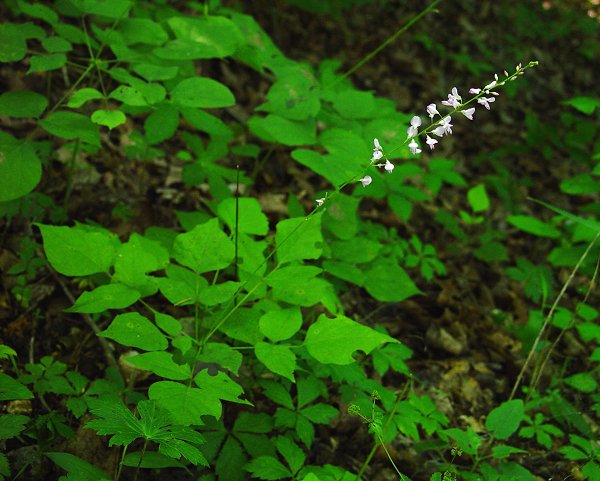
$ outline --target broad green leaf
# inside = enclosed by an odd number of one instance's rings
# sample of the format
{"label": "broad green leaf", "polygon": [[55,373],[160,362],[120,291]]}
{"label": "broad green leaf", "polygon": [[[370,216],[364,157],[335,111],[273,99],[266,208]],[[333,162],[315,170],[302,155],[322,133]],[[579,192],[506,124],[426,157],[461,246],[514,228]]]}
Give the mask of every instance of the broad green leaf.
{"label": "broad green leaf", "polygon": [[235,105],[235,99],[233,94],[228,87],[217,81],[209,78],[201,77],[193,77],[182,80],[171,92],[171,99],[174,104],[184,107],[195,107],[210,108],[227,107]]}
{"label": "broad green leaf", "polygon": [[179,123],[179,112],[167,103],[161,105],[148,116],[144,123],[144,129],[148,143],[152,145],[160,143],[172,137],[177,130]]}
{"label": "broad green leaf", "polygon": [[152,384],[148,391],[148,395],[151,400],[155,400],[171,413],[174,422],[185,426],[202,424],[201,416],[209,415],[219,419],[222,413],[222,408],[221,403],[217,397],[209,396],[198,388],[188,386],[181,383],[169,381],[160,381]]}
{"label": "broad green leaf", "polygon": [[124,18],[131,7],[131,0],[70,0],[71,3],[83,13],[91,15],[96,15],[116,19]]}
{"label": "broad green leaf", "polygon": [[11,377],[5,374],[0,372],[0,401],[5,401],[23,399],[30,399],[34,397],[32,392],[27,387]]}
{"label": "broad green leaf", "polygon": [[600,107],[600,99],[591,98],[581,96],[583,97],[577,97],[564,101],[563,104],[571,106],[583,113],[587,115],[591,115],[596,108]]}
{"label": "broad green leaf", "polygon": [[232,21],[224,17],[216,16],[202,16],[194,17],[189,16],[185,17],[172,17],[168,19],[167,23],[176,36],[176,40],[169,42],[162,47],[154,49],[154,53],[160,58],[171,60],[189,60],[211,58],[221,58],[229,56],[244,42],[244,38],[240,31]]}
{"label": "broad green leaf", "polygon": [[304,464],[306,457],[303,450],[298,447],[288,436],[279,436],[276,441],[276,445],[279,452],[283,456],[291,470],[293,474],[297,473]]}
{"label": "broad green leaf", "polygon": [[233,260],[234,254],[234,246],[230,240],[221,229],[217,219],[213,219],[205,223],[198,225],[190,232],[181,234],[176,237],[173,249],[173,254],[175,258],[179,263],[192,269],[197,273],[202,273],[222,269],[230,265]]}
{"label": "broad green leaf", "polygon": [[497,459],[503,459],[508,457],[512,454],[527,454],[528,451],[511,446],[505,445],[497,445],[492,448],[492,456]]}
{"label": "broad green leaf", "polygon": [[335,94],[333,100],[333,106],[342,117],[349,119],[362,119],[376,117],[376,113],[374,98],[372,92],[362,91],[354,89],[346,89]]}
{"label": "broad green leaf", "polygon": [[92,122],[96,123],[96,124],[108,127],[110,131],[111,130],[116,127],[125,123],[127,118],[123,112],[119,110],[101,110],[103,109],[94,111],[91,117]]}
{"label": "broad green leaf", "polygon": [[138,291],[119,283],[113,283],[107,285],[101,286],[91,291],[83,292],[71,308],[66,309],[66,312],[93,313],[99,313],[109,309],[123,309],[135,303],[141,297]]}
{"label": "broad green leaf", "polygon": [[116,316],[107,329],[97,334],[100,336],[110,338],[121,344],[149,351],[160,351],[168,348],[168,342],[166,338],[152,322],[137,312],[124,313]]}
{"label": "broad green leaf", "polygon": [[554,227],[534,217],[523,215],[515,215],[507,217],[506,221],[521,230],[528,233],[543,237],[558,238],[561,236],[560,231]]}
{"label": "broad green leaf", "polygon": [[82,106],[86,103],[91,100],[95,100],[104,98],[104,96],[101,92],[96,89],[92,88],[82,88],[82,89],[75,91],[69,100],[66,106],[73,108],[78,108]]}
{"label": "broad green leaf", "polygon": [[589,173],[585,173],[564,180],[560,184],[560,189],[561,191],[570,195],[577,195],[596,194],[600,192],[600,181],[595,179]]}
{"label": "broad green leaf", "polygon": [[269,225],[267,217],[263,212],[259,203],[255,198],[227,198],[220,202],[217,209],[218,216],[229,227],[231,232],[236,231],[236,222],[238,233],[263,236],[268,233]]}
{"label": "broad green leaf", "polygon": [[159,46],[168,40],[169,37],[167,33],[159,23],[153,21],[148,18],[124,18],[118,25],[118,32],[121,33],[124,40],[127,45],[140,44]]}
{"label": "broad green leaf", "polygon": [[180,333],[182,329],[182,325],[178,320],[171,316],[167,314],[156,312],[154,312],[156,325],[165,332],[171,336],[176,336]]}
{"label": "broad green leaf", "polygon": [[323,226],[334,234],[337,238],[345,240],[354,239],[358,229],[359,222],[357,214],[357,209],[360,202],[360,198],[352,197],[341,193],[327,203],[327,208],[324,212],[323,217]]}
{"label": "broad green leaf", "polygon": [[212,136],[222,138],[224,142],[232,138],[233,138],[233,132],[231,128],[220,119],[212,115],[205,111],[200,109],[180,107],[179,109],[186,121],[195,128]]}
{"label": "broad green leaf", "polygon": [[78,113],[65,111],[59,111],[50,114],[45,118],[39,121],[40,125],[51,134],[69,140],[78,139],[95,146],[100,146],[100,141],[98,128],[88,117]]}
{"label": "broad green leaf", "polygon": [[474,187],[468,190],[467,194],[467,198],[473,212],[481,212],[486,211],[489,207],[489,199],[487,194],[486,189],[484,184],[479,184]]}
{"label": "broad green leaf", "polygon": [[26,428],[25,424],[30,421],[29,417],[24,415],[8,414],[0,414],[0,440],[4,440],[12,438],[16,436]]}
{"label": "broad green leaf", "polygon": [[48,101],[46,97],[35,92],[29,91],[14,91],[3,93],[0,97],[0,115],[4,115],[17,118],[37,118],[41,115],[48,105]]}
{"label": "broad green leaf", "polygon": [[277,253],[277,258],[280,263],[306,259],[317,259],[321,256],[323,239],[321,232],[321,219],[322,213],[318,213],[308,217],[285,219],[279,222],[276,227],[276,234],[275,238]]}
{"label": "broad green leaf", "polygon": [[472,456],[476,454],[479,447],[482,443],[481,437],[469,426],[466,431],[456,428],[445,429],[443,432],[444,433],[451,437],[464,452]]}
{"label": "broad green leaf", "polygon": [[139,89],[129,86],[125,85],[121,85],[115,89],[109,94],[109,98],[112,98],[121,102],[126,105],[130,106],[139,107],[147,106],[148,102],[143,94]]}
{"label": "broad green leaf", "polygon": [[594,393],[598,391],[598,383],[595,378],[593,372],[583,372],[564,378],[564,382],[572,387],[578,391],[586,393]]}
{"label": "broad green leaf", "polygon": [[322,314],[315,323],[310,326],[307,332],[304,344],[311,355],[320,362],[324,364],[333,364],[344,365],[356,362],[352,355],[355,351],[360,350],[368,354],[374,349],[382,344],[389,342],[399,342],[394,339],[341,315],[331,319]]}
{"label": "broad green leaf", "polygon": [[100,481],[109,480],[111,477],[100,469],[78,457],[69,453],[63,452],[47,452],[43,454],[61,468],[68,472],[70,476],[70,479],[75,479],[78,481]]}
{"label": "broad green leaf", "polygon": [[311,145],[316,143],[316,123],[314,119],[309,119],[302,121],[293,121],[274,114],[270,114],[265,117],[254,116],[248,121],[248,125],[251,131],[260,138],[269,142],[276,144],[281,144],[290,146]]}
{"label": "broad green leaf", "polygon": [[27,72],[29,74],[33,72],[41,72],[59,69],[65,65],[67,61],[67,56],[63,53],[50,53],[52,54],[38,55],[33,55],[30,59],[30,66]]}
{"label": "broad green leaf", "polygon": [[515,399],[503,403],[491,411],[487,416],[485,424],[486,428],[495,438],[503,440],[509,438],[512,434],[516,432],[525,415],[523,401],[520,399]]}
{"label": "broad green leaf", "polygon": [[0,24],[0,62],[16,62],[22,60],[25,56],[27,52],[27,48],[26,37],[23,32],[21,25],[9,23]]}
{"label": "broad green leaf", "polygon": [[8,201],[16,199],[25,195],[32,191],[38,184],[40,180],[42,171],[41,166],[41,161],[37,155],[32,142],[24,141],[20,142],[9,137],[5,138],[0,134],[0,202]]}
{"label": "broad green leaf", "polygon": [[22,0],[18,0],[18,8],[22,13],[31,17],[36,18],[43,20],[51,25],[55,24],[58,20],[58,14],[51,8],[39,2],[31,3],[26,2]]}
{"label": "broad green leaf", "polygon": [[269,370],[286,378],[295,383],[294,372],[296,368],[296,356],[288,346],[276,345],[263,342],[260,342],[255,345],[255,352],[256,356]]}
{"label": "broad green leaf", "polygon": [[174,362],[171,354],[164,351],[154,351],[145,353],[129,358],[129,362],[142,369],[151,371],[157,375],[166,379],[177,380],[186,380],[190,379],[192,374],[189,365],[185,364],[181,365]]}
{"label": "broad green leaf", "polygon": [[275,480],[291,478],[294,474],[274,457],[268,456],[259,456],[246,465],[244,469],[250,472],[253,477],[268,481],[275,481]]}
{"label": "broad green leaf", "polygon": [[117,239],[115,235],[107,232],[89,231],[79,227],[56,226],[36,224],[41,230],[46,255],[53,268],[61,274],[69,276],[84,276],[102,272],[108,272],[115,256]]}
{"label": "broad green leaf", "polygon": [[298,332],[302,325],[302,313],[298,307],[291,307],[272,310],[264,314],[259,321],[259,326],[262,333],[272,341],[276,342],[288,339]]}
{"label": "broad green leaf", "polygon": [[142,63],[140,64],[136,64],[132,66],[133,71],[148,81],[155,82],[153,81],[168,80],[173,79],[177,74],[180,68],[176,66],[159,65],[147,63]]}
{"label": "broad green leaf", "polygon": [[239,282],[227,281],[222,283],[214,285],[208,285],[202,288],[199,294],[199,302],[204,305],[209,306],[213,306],[227,302],[233,299],[234,296],[238,291],[240,284]]}
{"label": "broad green leaf", "polygon": [[223,371],[218,371],[215,375],[211,375],[208,371],[208,369],[202,369],[194,378],[195,384],[207,395],[231,402],[248,405],[253,405],[245,399],[239,399],[239,396],[243,394],[243,389],[238,383],[234,381]]}
{"label": "broad green leaf", "polygon": [[323,279],[316,277],[321,273],[321,269],[314,266],[308,266],[292,264],[269,273],[266,281],[267,285],[272,286],[273,299],[300,306],[311,306],[320,302],[324,303],[329,296],[331,287],[329,283]]}
{"label": "broad green leaf", "polygon": [[42,39],[42,46],[50,53],[65,53],[71,51],[72,47],[71,43],[64,39],[60,37],[53,36]]}
{"label": "broad green leaf", "polygon": [[369,294],[379,301],[388,302],[399,302],[422,292],[417,288],[404,269],[396,264],[389,261],[381,262],[377,263],[365,273],[364,285]]}
{"label": "broad green leaf", "polygon": [[203,363],[213,363],[217,364],[223,368],[228,370],[237,376],[242,363],[243,357],[240,351],[235,349],[227,344],[221,343],[214,343],[210,342],[205,344],[201,353],[197,355],[196,360]]}

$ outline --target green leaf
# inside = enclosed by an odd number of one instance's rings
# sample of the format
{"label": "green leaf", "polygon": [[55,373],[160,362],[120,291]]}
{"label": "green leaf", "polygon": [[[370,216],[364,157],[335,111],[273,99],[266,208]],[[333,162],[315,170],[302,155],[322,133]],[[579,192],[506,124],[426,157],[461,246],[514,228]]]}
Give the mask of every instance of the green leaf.
{"label": "green leaf", "polygon": [[46,97],[35,92],[29,91],[14,91],[3,93],[0,97],[0,115],[4,115],[17,118],[37,118],[41,115],[48,105],[48,101]]}
{"label": "green leaf", "polygon": [[228,87],[217,81],[209,78],[199,77],[193,77],[182,80],[171,92],[171,99],[174,104],[184,107],[197,107],[208,108],[229,107],[235,105],[235,97]]}
{"label": "green leaf", "polygon": [[344,365],[356,362],[352,355],[356,350],[360,350],[368,354],[374,349],[382,344],[389,342],[399,342],[394,339],[341,315],[331,319],[322,314],[315,323],[310,326],[306,334],[305,345],[309,353],[318,361],[324,364],[333,364]]}
{"label": "green leaf", "polygon": [[230,265],[233,260],[234,254],[234,247],[231,241],[219,227],[219,223],[217,219],[213,219],[203,224],[198,225],[190,232],[178,235],[175,240],[173,250],[173,254],[175,258],[179,263],[192,269],[197,273],[202,273],[222,269]]}
{"label": "green leaf", "polygon": [[560,184],[560,190],[565,193],[571,195],[580,195],[595,194],[600,192],[600,181],[595,179],[589,173],[585,173],[564,180]]}
{"label": "green leaf", "polygon": [[294,374],[296,367],[296,356],[288,346],[276,345],[263,342],[260,342],[255,345],[255,352],[256,356],[269,370],[286,378],[295,383]]}
{"label": "green leaf", "polygon": [[159,46],[166,42],[170,37],[159,23],[153,21],[148,18],[125,18],[118,23],[118,30],[122,35],[124,40],[127,45],[137,44],[141,44]]}
{"label": "green leaf", "polygon": [[306,259],[317,259],[321,256],[323,239],[321,232],[321,221],[322,213],[318,213],[308,217],[285,219],[279,222],[276,227],[276,234],[275,238],[277,253],[277,258],[280,263]]}
{"label": "green leaf", "polygon": [[503,459],[508,457],[512,454],[526,454],[528,451],[511,446],[505,445],[497,445],[492,448],[492,456],[497,459]]}
{"label": "green leaf", "polygon": [[131,0],[70,0],[71,3],[83,13],[91,15],[95,15],[115,19],[125,18],[131,6]]}
{"label": "green leaf", "polygon": [[117,253],[114,265],[115,271],[113,278],[113,282],[117,281],[140,291],[144,296],[152,294],[156,292],[156,280],[146,275],[147,273],[161,269],[167,266],[169,262],[169,255],[166,249],[157,242],[133,233],[127,243],[121,245]]}
{"label": "green leaf", "polygon": [[16,199],[25,195],[32,191],[38,184],[40,180],[42,171],[41,166],[41,161],[37,155],[32,142],[25,141],[21,142],[0,135],[0,202],[10,201]]}
{"label": "green leaf", "polygon": [[600,100],[588,97],[582,97],[584,96],[570,99],[563,102],[563,104],[571,106],[583,113],[587,115],[591,115],[597,107],[600,107]]}
{"label": "green leaf", "polygon": [[179,125],[179,112],[167,103],[161,105],[147,117],[144,123],[144,129],[148,143],[152,145],[160,143],[172,137],[175,133]]}
{"label": "green leaf", "polygon": [[516,432],[525,416],[523,400],[515,399],[503,403],[488,414],[485,424],[487,430],[491,432],[497,439],[503,440],[509,438],[512,434]]}
{"label": "green leaf", "polygon": [[64,39],[60,37],[53,36],[42,39],[42,46],[50,53],[65,53],[71,51],[72,47],[71,43]]}
{"label": "green leaf", "polygon": [[152,322],[137,312],[129,312],[131,313],[120,314],[116,316],[107,329],[98,333],[99,336],[110,338],[123,345],[134,347],[148,351],[157,351],[166,349],[168,345],[167,339]]}
{"label": "green leaf", "polygon": [[199,295],[199,301],[204,305],[209,306],[213,306],[227,302],[233,299],[234,296],[238,291],[240,284],[239,282],[227,281],[222,283],[214,285],[208,285],[201,288]]}
{"label": "green leaf", "polygon": [[201,416],[209,415],[219,419],[222,413],[222,406],[220,400],[214,396],[209,396],[200,389],[176,382],[168,381],[160,381],[152,384],[149,389],[148,394],[149,398],[158,402],[166,409],[170,412],[174,422],[185,426],[202,424]]}
{"label": "green leaf", "polygon": [[108,271],[113,262],[116,250],[115,244],[118,240],[115,235],[108,232],[88,231],[80,227],[55,226],[36,224],[41,230],[46,255],[53,268],[61,274],[69,276],[84,276]]}
{"label": "green leaf", "polygon": [[330,295],[328,291],[332,288],[325,280],[315,277],[321,273],[320,269],[314,266],[308,266],[292,264],[271,272],[268,276],[266,280],[267,285],[271,286],[273,290],[273,299],[290,303],[290,304],[302,306],[311,306],[321,302],[325,302]]}
{"label": "green leaf", "polygon": [[128,361],[139,368],[150,371],[163,378],[174,380],[187,380],[191,378],[192,374],[189,365],[185,364],[181,365],[174,362],[171,354],[164,351],[154,351],[145,353],[129,358]]}
{"label": "green leaf", "polygon": [[580,392],[588,393],[592,393],[597,392],[598,388],[598,384],[592,372],[583,372],[565,378],[564,382]]}
{"label": "green leaf", "polygon": [[232,21],[227,18],[219,16],[205,16],[193,17],[188,16],[184,17],[172,17],[168,19],[167,23],[176,36],[176,40],[169,42],[163,47],[154,49],[154,53],[160,58],[171,60],[188,60],[212,58],[221,58],[229,56],[234,53],[239,46],[243,44],[244,38],[241,32]]}
{"label": "green leaf", "polygon": [[30,66],[27,72],[29,74],[35,72],[41,72],[59,69],[65,65],[67,61],[67,56],[63,53],[51,53],[53,54],[37,55],[33,55],[30,59]]}
{"label": "green leaf", "polygon": [[4,440],[12,438],[16,436],[26,428],[25,424],[31,419],[28,416],[11,414],[2,414],[0,417],[0,440]]}
{"label": "green leaf", "polygon": [[242,354],[239,351],[228,345],[223,343],[214,343],[210,342],[205,344],[203,349],[196,359],[198,362],[209,363],[214,363],[225,369],[227,369],[237,376],[241,366],[243,358]]}
{"label": "green leaf", "polygon": [[80,481],[100,481],[109,480],[111,477],[107,474],[105,472],[80,458],[71,454],[62,452],[47,452],[43,454],[57,465],[69,473],[69,479]]}
{"label": "green leaf", "polygon": [[71,108],[78,108],[82,106],[86,103],[91,100],[103,99],[104,95],[96,89],[92,88],[83,88],[74,92],[68,101],[67,106]]}
{"label": "green leaf", "polygon": [[354,89],[346,89],[334,94],[333,101],[333,106],[342,117],[349,119],[360,119],[376,117],[374,97],[372,92],[362,91]]}
{"label": "green leaf", "polygon": [[292,146],[311,145],[316,143],[316,123],[314,119],[309,119],[302,121],[295,121],[289,120],[277,115],[270,114],[265,117],[253,116],[248,122],[249,129],[260,138],[272,143]]}
{"label": "green leaf", "polygon": [[27,48],[26,37],[23,32],[21,25],[9,23],[0,24],[0,62],[16,62],[22,60],[25,56],[27,52]]}
{"label": "green leaf", "polygon": [[252,476],[263,480],[272,481],[292,477],[293,473],[275,458],[270,456],[259,456],[246,465],[244,469],[252,473]]}
{"label": "green leaf", "polygon": [[340,193],[327,203],[327,208],[323,215],[323,223],[324,227],[331,231],[338,239],[346,240],[353,239],[357,234],[359,222],[357,213],[357,209],[360,202],[360,198],[352,197]]}
{"label": "green leaf", "polygon": [[544,222],[533,217],[522,215],[516,215],[510,216],[505,220],[511,224],[521,230],[528,233],[543,237],[558,238],[561,236],[560,231],[554,227]]}
{"label": "green leaf", "polygon": [[154,469],[175,468],[184,468],[183,464],[159,452],[145,450],[147,451],[130,452],[123,459],[123,465],[130,467],[137,468],[137,467]]}
{"label": "green leaf", "polygon": [[[228,198],[221,201],[218,206],[217,211],[219,217],[229,227],[232,232],[236,231],[236,220],[237,222],[237,232],[242,234],[259,235],[265,236],[268,233],[269,225],[267,217],[263,212],[259,203],[255,198]],[[236,216],[236,208],[239,212]]]}
{"label": "green leaf", "polygon": [[140,292],[118,283],[114,283],[98,287],[92,291],[83,292],[73,305],[64,311],[68,312],[91,313],[99,313],[109,309],[123,309],[135,303],[140,297]]}
{"label": "green leaf", "polygon": [[490,204],[486,189],[484,184],[479,184],[474,187],[468,190],[467,194],[467,198],[473,212],[482,212],[488,209]]}
{"label": "green leaf", "polygon": [[304,464],[306,457],[302,449],[300,449],[288,436],[277,436],[276,445],[279,452],[284,458],[293,473],[296,474],[301,469]]}
{"label": "green leaf", "polygon": [[396,264],[389,261],[377,263],[365,273],[364,285],[369,294],[379,301],[388,302],[399,302],[422,292],[417,288],[404,269]]}
{"label": "green leaf", "polygon": [[125,123],[127,118],[123,112],[119,110],[96,110],[91,116],[91,120],[96,124],[108,127],[110,131],[111,130],[116,127]]}
{"label": "green leaf", "polygon": [[320,424],[326,424],[330,423],[332,419],[339,414],[338,410],[331,406],[323,403],[317,403],[306,407],[301,410],[301,414],[313,423]]}
{"label": "green leaf", "polygon": [[167,314],[156,312],[154,312],[156,325],[165,332],[171,336],[176,336],[180,333],[182,329],[182,325],[178,320],[171,316]]}
{"label": "green leaf", "polygon": [[215,397],[219,399],[240,404],[253,405],[245,399],[239,399],[239,396],[243,394],[243,388],[236,382],[231,379],[225,372],[221,371],[217,372],[216,375],[211,375],[208,371],[208,369],[202,369],[194,378],[194,382],[206,395]]}
{"label": "green leaf", "polygon": [[259,321],[259,326],[262,333],[272,341],[276,342],[288,339],[298,332],[302,325],[302,313],[298,307],[291,307],[272,310],[264,314]]}
{"label": "green leaf", "polygon": [[35,3],[31,4],[26,2],[22,0],[18,0],[18,5],[19,9],[22,13],[31,17],[40,19],[52,25],[58,22],[58,16],[56,12],[52,9],[44,5],[39,3]]}
{"label": "green leaf", "polygon": [[0,373],[0,401],[5,401],[23,399],[30,399],[34,397],[31,391],[26,386],[9,376],[3,373]]}
{"label": "green leaf", "polygon": [[88,117],[78,113],[63,111],[59,111],[50,114],[45,118],[39,121],[40,125],[51,134],[68,140],[79,139],[84,142],[88,143],[95,146],[100,146],[100,140],[98,128]]}
{"label": "green leaf", "polygon": [[109,94],[109,98],[112,98],[121,102],[126,105],[130,106],[139,107],[147,106],[148,102],[144,95],[139,89],[129,86],[125,85],[121,85],[115,89]]}

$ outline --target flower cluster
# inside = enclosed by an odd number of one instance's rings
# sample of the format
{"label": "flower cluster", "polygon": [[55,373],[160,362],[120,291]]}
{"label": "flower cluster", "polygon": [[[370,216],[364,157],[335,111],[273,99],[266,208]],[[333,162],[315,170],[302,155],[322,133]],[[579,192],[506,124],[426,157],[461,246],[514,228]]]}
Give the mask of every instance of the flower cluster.
{"label": "flower cluster", "polygon": [[[407,131],[407,137],[408,147],[411,153],[415,155],[422,151],[416,140],[419,136],[425,135],[425,142],[432,151],[439,141],[430,134],[441,138],[452,133],[452,115],[459,112],[469,120],[473,120],[476,108],[467,106],[475,102],[488,110],[499,94],[495,89],[504,86],[507,82],[516,80],[519,76],[523,75],[525,70],[538,64],[537,60],[533,61],[523,67],[520,63],[516,67],[513,74],[503,71],[505,78],[501,80],[496,73],[493,81],[481,88],[471,88],[468,93],[474,96],[464,103],[456,87],[452,88],[446,99],[441,101],[442,105],[449,107],[453,110],[445,115],[440,114],[435,103],[427,105],[426,110],[431,122],[429,126],[419,131],[423,120],[418,116],[413,116]],[[379,140],[375,137],[373,153],[370,161],[372,166],[383,168],[391,175],[395,166],[385,156]],[[366,175],[359,180],[364,188],[371,184],[372,180],[371,176]],[[324,205],[325,197],[316,201],[318,206]],[[433,120],[437,115],[440,119]],[[381,163],[383,158],[385,162]]]}

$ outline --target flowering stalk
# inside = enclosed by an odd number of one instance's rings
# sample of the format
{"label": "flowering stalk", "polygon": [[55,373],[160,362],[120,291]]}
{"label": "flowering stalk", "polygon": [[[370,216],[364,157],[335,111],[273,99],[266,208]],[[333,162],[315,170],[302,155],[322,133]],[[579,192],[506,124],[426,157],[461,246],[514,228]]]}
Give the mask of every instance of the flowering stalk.
{"label": "flowering stalk", "polygon": [[[538,61],[530,61],[526,66],[518,64],[512,74],[504,70],[504,79],[500,80],[498,74],[493,75],[495,79],[482,88],[471,88],[468,92],[474,96],[464,103],[456,87],[452,88],[446,100],[442,100],[441,104],[453,109],[446,115],[441,115],[435,103],[431,103],[426,107],[426,111],[431,121],[430,125],[419,131],[422,121],[421,117],[413,116],[407,131],[407,138],[404,143],[408,143],[408,147],[412,154],[418,154],[422,152],[416,140],[418,137],[425,136],[425,142],[432,151],[438,142],[431,134],[441,138],[452,133],[452,115],[460,111],[468,120],[473,120],[476,108],[467,106],[475,102],[488,110],[492,109],[490,105],[499,94],[495,89],[502,87],[508,82],[513,81],[523,74],[527,69],[538,65]],[[392,173],[395,166],[384,153],[379,140],[375,137],[373,152],[369,166],[384,168],[387,173]],[[365,187],[371,184],[372,178],[367,174],[357,180]],[[316,200],[317,208],[323,206],[328,196]],[[355,177],[341,186],[337,190],[341,190],[347,185],[357,181]],[[436,115],[440,117],[436,122],[432,121]],[[388,153],[392,153],[400,147],[396,147]],[[380,162],[383,158],[384,162]]]}

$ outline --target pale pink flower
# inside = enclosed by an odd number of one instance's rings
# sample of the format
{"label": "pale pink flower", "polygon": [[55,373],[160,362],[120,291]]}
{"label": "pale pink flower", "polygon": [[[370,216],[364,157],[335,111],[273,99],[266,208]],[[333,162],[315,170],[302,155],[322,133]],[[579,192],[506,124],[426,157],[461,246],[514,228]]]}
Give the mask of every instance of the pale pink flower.
{"label": "pale pink flower", "polygon": [[436,103],[432,103],[428,105],[426,109],[430,119],[433,119],[434,115],[440,115],[435,104]]}
{"label": "pale pink flower", "polygon": [[435,147],[435,143],[436,145],[438,142],[436,139],[432,138],[428,135],[426,135],[426,142],[427,144],[430,148],[432,151]]}
{"label": "pale pink flower", "polygon": [[482,105],[488,110],[490,110],[490,106],[489,103],[491,103],[495,101],[495,97],[482,97],[478,99],[477,102]]}
{"label": "pale pink flower", "polygon": [[471,109],[466,109],[461,111],[462,114],[470,120],[473,120],[473,115],[475,111],[475,108],[469,108]]}
{"label": "pale pink flower", "polygon": [[410,127],[408,128],[407,133],[408,138],[416,136],[418,133],[418,128],[421,124],[422,122],[419,116],[413,116],[410,122]]}
{"label": "pale pink flower", "polygon": [[368,175],[360,179],[360,181],[363,187],[366,187],[371,184],[372,180],[372,178]]}
{"label": "pale pink flower", "polygon": [[421,148],[420,150],[419,147],[414,138],[413,138],[409,144],[408,145],[409,148],[412,154],[418,154],[421,152]]}
{"label": "pale pink flower", "polygon": [[395,167],[390,161],[386,159],[385,166],[384,164],[384,169],[389,173],[391,174],[393,171]]}

